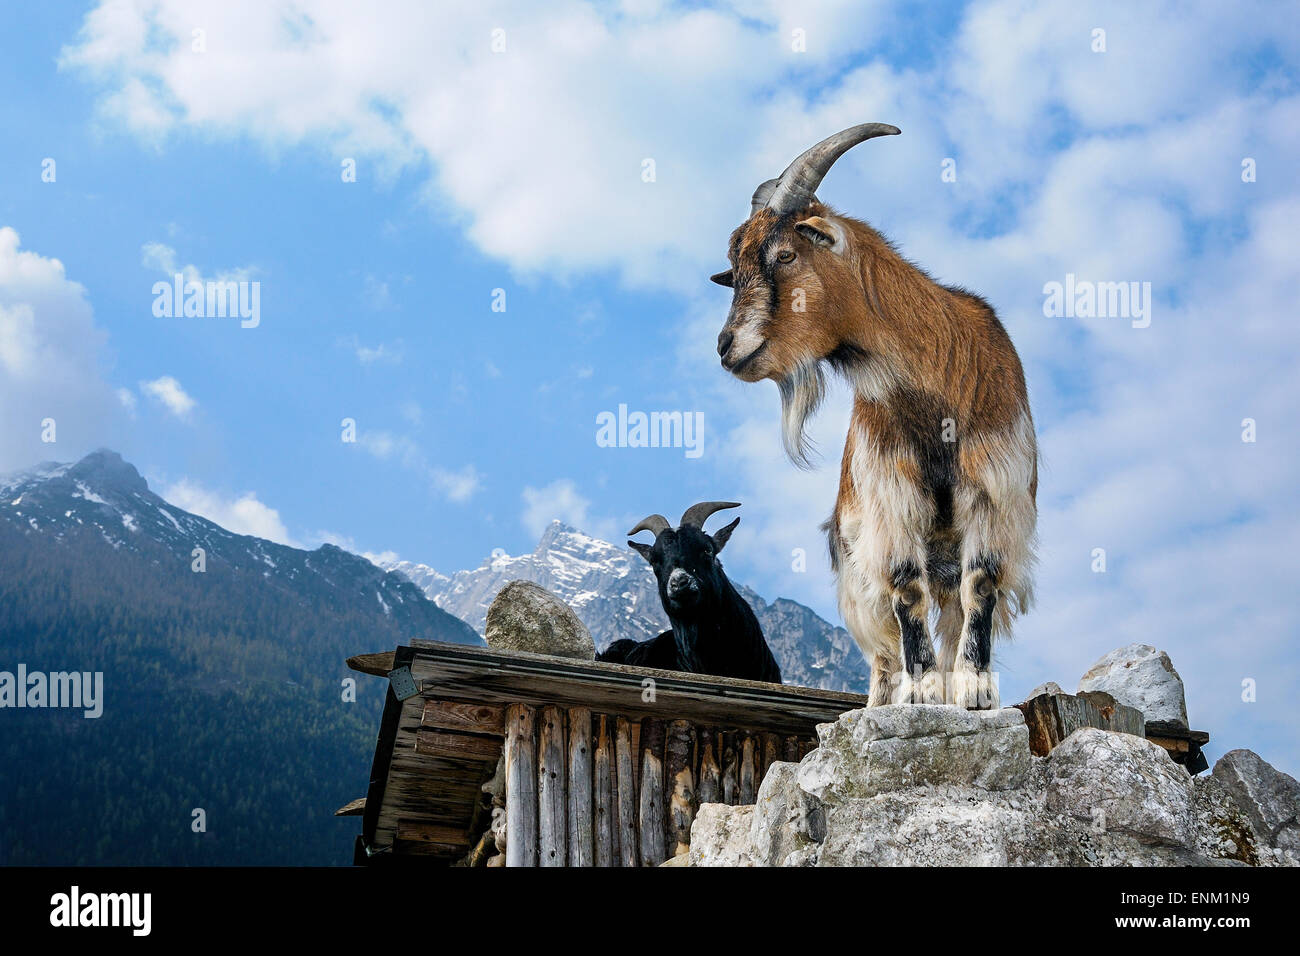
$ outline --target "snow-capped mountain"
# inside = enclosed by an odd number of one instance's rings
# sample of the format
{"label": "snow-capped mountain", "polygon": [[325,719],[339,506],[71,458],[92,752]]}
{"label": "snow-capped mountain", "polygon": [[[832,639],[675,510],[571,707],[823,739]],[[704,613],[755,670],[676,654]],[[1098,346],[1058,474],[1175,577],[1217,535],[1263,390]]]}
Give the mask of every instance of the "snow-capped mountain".
{"label": "snow-capped mountain", "polygon": [[[476,568],[445,575],[428,566],[407,561],[386,563],[382,566],[405,575],[442,608],[483,633],[488,608],[499,590],[511,580],[524,579],[539,584],[569,604],[584,622],[601,650],[618,637],[644,640],[670,627],[659,599],[656,580],[649,566],[630,549],[606,542],[555,521],[547,528],[533,553],[514,557],[497,552]],[[733,581],[754,610],[787,684],[866,693],[869,676],[868,665],[846,630],[827,623],[809,608],[791,600],[778,599],[769,604],[750,588]]]}
{"label": "snow-capped mountain", "polygon": [[255,591],[267,587],[289,595],[303,605],[333,612],[369,615],[393,625],[401,634],[465,643],[482,643],[477,633],[429,601],[422,591],[402,576],[385,572],[365,559],[327,544],[312,552],[229,531],[207,519],[178,508],[152,492],[144,478],[115,452],[101,449],[72,464],[45,463],[27,471],[0,477],[0,523],[45,546],[74,545],[80,548],[109,548],[115,562],[138,562],[143,566],[190,567],[201,551],[206,580],[218,587],[232,587],[231,600],[250,599]]}

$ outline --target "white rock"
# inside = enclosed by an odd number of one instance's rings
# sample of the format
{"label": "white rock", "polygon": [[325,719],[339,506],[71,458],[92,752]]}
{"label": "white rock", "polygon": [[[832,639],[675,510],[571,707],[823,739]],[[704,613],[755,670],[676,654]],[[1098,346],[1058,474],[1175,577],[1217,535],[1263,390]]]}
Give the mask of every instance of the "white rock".
{"label": "white rock", "polygon": [[1060,685],[1053,681],[1048,681],[1037,686],[1033,689],[1025,696],[1024,700],[1027,701],[1031,700],[1038,696],[1046,694],[1062,694],[1064,692]]}
{"label": "white rock", "polygon": [[1134,707],[1142,712],[1146,721],[1171,721],[1187,728],[1188,722],[1183,683],[1167,653],[1149,645],[1135,643],[1112,651],[1096,661],[1080,680],[1076,692],[1103,691],[1112,695],[1119,703]]}
{"label": "white rock", "polygon": [[546,590],[529,581],[515,580],[502,588],[487,612],[485,638],[491,648],[505,650],[515,650],[588,660],[595,659],[595,645],[589,632],[571,608]]}
{"label": "white rock", "polygon": [[1015,708],[987,711],[970,711],[950,705],[889,705],[846,712],[833,724],[818,725],[820,746],[804,759],[798,773],[798,786],[827,804],[920,785],[961,784],[992,791],[1019,787],[1030,768],[1031,756],[1023,715]]}
{"label": "white rock", "polygon": [[1228,752],[1216,762],[1211,775],[1227,792],[1249,821],[1261,842],[1287,856],[1292,865],[1300,865],[1300,782],[1289,775],[1277,770],[1252,751],[1239,749]]}
{"label": "white rock", "polygon": [[1030,839],[1033,821],[1030,815],[984,792],[982,799],[973,799],[971,789],[940,787],[882,793],[871,799],[852,799],[828,808],[826,836],[816,858],[818,866],[1004,866],[1014,862],[1009,849]]}
{"label": "white rock", "polygon": [[707,802],[699,807],[692,826],[688,866],[696,867],[755,866],[750,839],[754,806],[732,806]]}
{"label": "white rock", "polygon": [[750,830],[750,851],[758,865],[767,866],[803,865],[814,858],[825,831],[825,813],[820,801],[797,786],[799,764],[791,762],[776,762],[769,767],[758,792]]}
{"label": "white rock", "polygon": [[1046,791],[1046,809],[1089,821],[1098,831],[1121,831],[1143,841],[1182,847],[1192,843],[1192,783],[1187,771],[1175,764],[1163,748],[1142,738],[1084,727],[1074,732],[1047,756],[1048,776]]}

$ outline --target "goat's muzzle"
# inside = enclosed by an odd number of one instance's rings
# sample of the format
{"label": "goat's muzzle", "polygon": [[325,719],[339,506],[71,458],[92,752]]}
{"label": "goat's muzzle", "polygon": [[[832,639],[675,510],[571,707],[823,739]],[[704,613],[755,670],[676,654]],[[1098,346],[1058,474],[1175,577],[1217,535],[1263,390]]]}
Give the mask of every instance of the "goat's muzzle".
{"label": "goat's muzzle", "polygon": [[699,599],[700,587],[695,577],[681,568],[672,570],[666,585],[667,596],[673,603],[691,607]]}

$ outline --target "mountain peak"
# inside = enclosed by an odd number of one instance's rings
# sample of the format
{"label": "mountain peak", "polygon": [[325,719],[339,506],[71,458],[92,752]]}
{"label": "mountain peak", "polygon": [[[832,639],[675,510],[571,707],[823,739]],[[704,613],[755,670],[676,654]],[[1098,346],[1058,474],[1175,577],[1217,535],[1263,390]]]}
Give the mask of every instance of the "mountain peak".
{"label": "mountain peak", "polygon": [[147,483],[134,466],[124,460],[118,452],[102,448],[88,454],[70,468],[68,474],[89,484],[127,493],[148,491]]}
{"label": "mountain peak", "polygon": [[553,519],[543,532],[540,539],[536,550],[540,552],[546,550],[559,538],[577,533],[577,530],[558,519]]}

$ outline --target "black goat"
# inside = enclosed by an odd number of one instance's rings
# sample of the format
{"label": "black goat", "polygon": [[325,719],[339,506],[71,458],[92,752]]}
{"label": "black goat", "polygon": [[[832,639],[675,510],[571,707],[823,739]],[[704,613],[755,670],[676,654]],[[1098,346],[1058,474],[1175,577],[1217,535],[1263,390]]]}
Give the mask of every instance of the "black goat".
{"label": "black goat", "polygon": [[629,545],[645,557],[656,574],[662,603],[673,629],[643,643],[624,638],[614,642],[596,658],[601,661],[778,683],[782,680],[779,667],[765,641],[756,616],[725,575],[717,556],[738,524],[739,517],[712,535],[703,531],[703,523],[717,510],[739,507],[739,503],[705,502],[691,506],[682,516],[678,529],[673,529],[662,515],[654,514],[640,522],[628,535],[647,530],[655,534],[653,546],[629,539]]}

